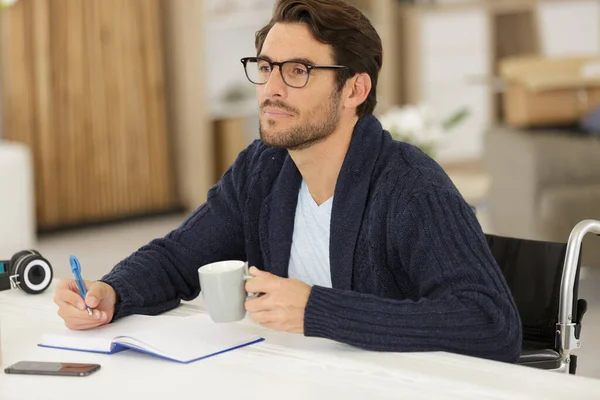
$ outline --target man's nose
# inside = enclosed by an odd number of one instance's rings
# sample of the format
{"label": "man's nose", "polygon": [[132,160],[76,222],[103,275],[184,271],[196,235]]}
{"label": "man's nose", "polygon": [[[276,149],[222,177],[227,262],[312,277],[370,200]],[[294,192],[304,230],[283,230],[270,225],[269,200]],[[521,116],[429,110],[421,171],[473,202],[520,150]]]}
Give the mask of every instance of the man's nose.
{"label": "man's nose", "polygon": [[269,97],[278,96],[285,97],[287,90],[287,86],[283,80],[282,73],[280,66],[273,66],[271,73],[267,81],[264,86],[265,90],[265,94]]}

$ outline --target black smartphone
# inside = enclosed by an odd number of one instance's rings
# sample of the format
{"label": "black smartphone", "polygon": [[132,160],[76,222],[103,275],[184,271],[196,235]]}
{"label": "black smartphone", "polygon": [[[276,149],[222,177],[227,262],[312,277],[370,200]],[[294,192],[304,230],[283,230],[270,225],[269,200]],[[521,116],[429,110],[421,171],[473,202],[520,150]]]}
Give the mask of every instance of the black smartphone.
{"label": "black smartphone", "polygon": [[4,369],[6,374],[20,374],[43,375],[72,376],[87,376],[101,368],[99,364],[74,363],[52,362],[26,361],[20,361]]}

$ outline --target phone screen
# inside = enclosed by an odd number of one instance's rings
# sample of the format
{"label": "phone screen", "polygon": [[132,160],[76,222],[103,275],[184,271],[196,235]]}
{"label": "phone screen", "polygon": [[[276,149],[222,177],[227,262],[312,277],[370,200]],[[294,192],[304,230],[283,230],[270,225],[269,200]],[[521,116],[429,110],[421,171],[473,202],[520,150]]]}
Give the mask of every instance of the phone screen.
{"label": "phone screen", "polygon": [[5,369],[5,372],[11,374],[23,374],[46,375],[73,376],[87,376],[101,368],[99,364],[71,363],[51,362],[25,361],[21,361]]}

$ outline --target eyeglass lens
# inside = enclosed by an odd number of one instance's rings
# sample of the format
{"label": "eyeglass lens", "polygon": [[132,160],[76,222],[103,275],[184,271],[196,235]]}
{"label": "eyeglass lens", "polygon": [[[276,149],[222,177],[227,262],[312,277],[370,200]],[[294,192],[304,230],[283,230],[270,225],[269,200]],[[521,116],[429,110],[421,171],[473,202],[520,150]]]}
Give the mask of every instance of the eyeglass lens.
{"label": "eyeglass lens", "polygon": [[[299,88],[305,86],[308,80],[309,72],[306,66],[300,63],[288,61],[281,64],[281,74],[285,83],[290,86]],[[264,60],[248,60],[246,64],[246,71],[248,79],[255,84],[265,84],[268,80],[275,66],[271,67],[270,63]]]}

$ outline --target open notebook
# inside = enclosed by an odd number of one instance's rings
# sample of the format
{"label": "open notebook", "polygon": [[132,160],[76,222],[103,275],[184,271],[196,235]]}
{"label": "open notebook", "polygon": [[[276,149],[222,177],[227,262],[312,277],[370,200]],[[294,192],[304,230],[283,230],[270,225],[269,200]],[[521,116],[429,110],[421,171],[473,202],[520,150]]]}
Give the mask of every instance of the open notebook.
{"label": "open notebook", "polygon": [[93,352],[112,354],[127,349],[132,349],[156,356],[183,363],[188,363],[212,356],[262,341],[264,339],[239,329],[235,324],[215,324],[206,313],[184,317],[170,316],[154,316],[132,315],[107,325],[95,329],[83,331],[73,331],[66,328],[60,331],[43,335],[42,340],[39,346],[46,347]]}

